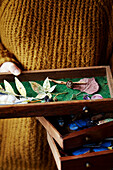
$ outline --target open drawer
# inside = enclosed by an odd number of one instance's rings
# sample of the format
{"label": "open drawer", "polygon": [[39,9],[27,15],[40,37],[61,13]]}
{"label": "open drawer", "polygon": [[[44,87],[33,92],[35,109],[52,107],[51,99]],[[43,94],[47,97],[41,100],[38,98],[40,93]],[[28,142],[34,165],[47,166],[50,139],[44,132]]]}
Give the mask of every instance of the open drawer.
{"label": "open drawer", "polygon": [[89,169],[94,170],[111,170],[113,167],[113,150],[109,150],[97,152],[87,153],[81,155],[75,156],[61,156],[61,155],[57,146],[53,138],[47,132],[47,139],[52,152],[58,168],[58,170],[85,170]]}
{"label": "open drawer", "polygon": [[[60,130],[59,130],[49,121],[50,117],[48,117],[48,119],[45,117],[37,117],[37,118],[40,122],[45,128],[49,133],[56,141],[60,146],[62,149],[66,150],[78,147],[84,145],[82,144],[87,144],[92,142],[96,142],[97,141],[102,140],[107,137],[113,136],[113,121],[99,125],[97,125],[93,127],[88,128],[78,131],[71,132],[65,135],[62,134]],[[55,120],[54,116],[53,119]]]}
{"label": "open drawer", "polygon": [[[95,100],[96,99],[90,100],[83,100],[83,98],[79,100],[78,99],[72,100],[69,98],[66,100],[60,100],[52,102],[48,102],[42,103],[43,102],[36,103],[20,104],[16,104],[0,105],[0,118],[30,117],[37,116],[48,116],[65,115],[76,114],[81,113],[82,116],[84,113],[84,107],[87,107],[89,111],[89,115],[91,111],[92,115],[93,113],[104,112],[113,112],[113,83],[111,71],[109,66],[95,66],[93,67],[84,67],[78,68],[58,69],[45,70],[27,71],[23,71],[21,75],[18,76],[19,79],[23,84],[30,81],[38,81],[38,83],[42,82],[48,77],[51,79],[68,81],[66,80],[72,80],[76,80],[75,81],[79,79],[86,78],[105,77],[106,81],[106,83],[104,83],[104,87],[107,86],[108,88],[109,93],[109,97],[104,97],[103,99]],[[0,84],[2,84],[4,80],[4,79],[13,84],[14,82],[14,76],[9,73],[0,73]],[[70,91],[74,90],[74,94],[76,90],[68,88],[65,85],[65,91],[66,93],[68,89],[68,93],[67,96],[70,95]],[[63,85],[58,85],[55,90],[57,94],[60,86],[62,86],[61,89],[60,93],[63,92]],[[29,98],[29,91],[31,94],[31,89],[29,84],[28,96]],[[108,91],[106,90],[104,89],[104,91]],[[77,93],[80,91],[76,92]]]}

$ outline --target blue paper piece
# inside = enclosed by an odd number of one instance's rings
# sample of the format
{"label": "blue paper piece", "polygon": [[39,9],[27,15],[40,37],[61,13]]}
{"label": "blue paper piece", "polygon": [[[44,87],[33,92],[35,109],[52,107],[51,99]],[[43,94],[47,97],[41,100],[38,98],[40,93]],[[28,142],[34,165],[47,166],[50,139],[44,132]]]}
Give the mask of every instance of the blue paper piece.
{"label": "blue paper piece", "polygon": [[9,94],[5,93],[0,92],[0,95],[7,95]]}
{"label": "blue paper piece", "polygon": [[111,141],[106,141],[108,142],[103,142],[101,145],[101,147],[110,147],[111,145]]}
{"label": "blue paper piece", "polygon": [[90,148],[81,148],[72,152],[72,155],[79,155],[87,153],[89,150],[90,152]]}
{"label": "blue paper piece", "polygon": [[98,148],[94,148],[93,151],[96,152],[108,150],[108,148],[106,147],[100,147]]}
{"label": "blue paper piece", "polygon": [[92,143],[88,144],[84,144],[83,147],[89,147],[96,146],[96,143]]}
{"label": "blue paper piece", "polygon": [[75,122],[80,128],[84,127],[88,127],[86,126],[90,125],[89,122],[91,120],[87,119],[79,119],[81,120],[76,120]]}
{"label": "blue paper piece", "polygon": [[70,130],[77,130],[78,128],[78,127],[74,122],[70,124],[69,125]]}
{"label": "blue paper piece", "polygon": [[68,125],[71,130],[79,130],[79,128],[83,128],[88,127],[92,124],[88,122],[91,120],[87,119],[82,119],[84,120],[80,119],[80,120],[76,120],[69,124]]}

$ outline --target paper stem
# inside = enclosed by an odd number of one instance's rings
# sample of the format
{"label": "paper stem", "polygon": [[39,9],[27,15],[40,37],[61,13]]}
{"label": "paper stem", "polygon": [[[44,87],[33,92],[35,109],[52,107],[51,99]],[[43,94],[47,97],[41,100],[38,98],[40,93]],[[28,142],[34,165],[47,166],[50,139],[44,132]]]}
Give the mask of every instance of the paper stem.
{"label": "paper stem", "polygon": [[[59,84],[64,84],[65,86],[67,82],[54,80],[55,79],[49,79],[49,81]],[[80,85],[84,85],[88,83],[84,82],[73,82],[73,84]]]}
{"label": "paper stem", "polygon": [[56,94],[54,98],[53,99],[55,102],[55,98],[59,95],[66,94],[69,92],[64,92]]}

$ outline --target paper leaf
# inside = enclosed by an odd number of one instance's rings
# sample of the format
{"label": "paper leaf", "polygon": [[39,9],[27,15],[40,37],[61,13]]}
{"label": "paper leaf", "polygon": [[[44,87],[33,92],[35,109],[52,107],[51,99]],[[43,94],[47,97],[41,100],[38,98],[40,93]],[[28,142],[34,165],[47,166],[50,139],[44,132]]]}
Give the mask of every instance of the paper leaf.
{"label": "paper leaf", "polygon": [[2,86],[0,84],[0,90],[4,90]]}
{"label": "paper leaf", "polygon": [[53,86],[47,91],[51,93],[53,90],[54,92],[54,90],[56,87],[56,85]]}
{"label": "paper leaf", "polygon": [[32,81],[28,82],[30,83],[33,90],[37,93],[43,92],[44,91],[43,87],[39,84],[35,82]]}
{"label": "paper leaf", "polygon": [[47,77],[44,82],[43,85],[43,86],[45,92],[49,90],[50,88],[50,83],[48,77]]}
{"label": "paper leaf", "polygon": [[51,93],[48,93],[45,95],[49,96],[49,99],[53,98],[52,97]]}
{"label": "paper leaf", "polygon": [[15,93],[12,87],[8,81],[4,80],[4,84],[6,92],[8,92],[15,95]]}
{"label": "paper leaf", "polygon": [[81,91],[82,92],[86,92],[88,94],[92,94],[98,91],[99,89],[99,85],[98,84],[95,80],[95,78],[84,78],[79,81],[80,82],[84,82],[87,84],[83,85],[74,85],[73,89],[76,89]]}
{"label": "paper leaf", "polygon": [[26,97],[26,90],[22,83],[21,83],[17,77],[15,77],[15,82],[17,89],[22,96]]}
{"label": "paper leaf", "polygon": [[72,100],[76,99],[77,95],[76,97],[76,94],[72,94],[72,96],[70,100]]}
{"label": "paper leaf", "polygon": [[78,149],[72,152],[72,155],[79,155],[84,154],[90,151],[90,148],[82,148]]}
{"label": "paper leaf", "polygon": [[47,95],[45,92],[41,92],[43,93],[39,93],[35,98],[42,99]]}

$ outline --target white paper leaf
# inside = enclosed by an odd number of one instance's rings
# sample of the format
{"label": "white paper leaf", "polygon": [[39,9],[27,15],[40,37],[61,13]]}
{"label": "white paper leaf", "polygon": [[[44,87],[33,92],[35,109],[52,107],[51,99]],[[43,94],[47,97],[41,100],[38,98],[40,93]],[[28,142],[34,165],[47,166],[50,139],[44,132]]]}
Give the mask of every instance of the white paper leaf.
{"label": "white paper leaf", "polygon": [[5,90],[10,93],[15,95],[15,93],[12,87],[8,81],[4,80],[4,82]]}
{"label": "white paper leaf", "polygon": [[0,104],[6,104],[8,96],[9,95],[2,95],[4,96],[0,96]]}
{"label": "white paper leaf", "polygon": [[47,91],[51,93],[53,90],[54,92],[54,90],[56,87],[56,85],[53,86]]}
{"label": "white paper leaf", "polygon": [[49,90],[50,88],[50,83],[48,77],[47,77],[44,82],[43,85],[43,86],[45,92]]}
{"label": "white paper leaf", "polygon": [[22,83],[21,83],[17,77],[15,77],[15,82],[17,89],[22,96],[26,97],[26,90]]}
{"label": "white paper leaf", "polygon": [[39,93],[35,98],[42,99],[47,95],[45,92],[41,92],[43,93]]}
{"label": "white paper leaf", "polygon": [[2,86],[0,84],[0,90],[4,90]]}
{"label": "white paper leaf", "polygon": [[49,99],[53,98],[52,97],[51,93],[48,93],[45,95],[49,96]]}
{"label": "white paper leaf", "polygon": [[32,81],[28,82],[30,83],[33,90],[37,93],[43,92],[44,91],[43,87],[39,84],[35,82]]}
{"label": "white paper leaf", "polygon": [[6,95],[8,96],[7,99],[7,103],[13,103],[18,99],[13,95]]}

